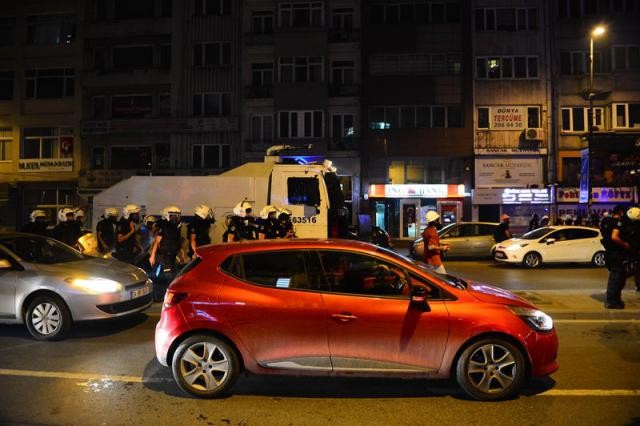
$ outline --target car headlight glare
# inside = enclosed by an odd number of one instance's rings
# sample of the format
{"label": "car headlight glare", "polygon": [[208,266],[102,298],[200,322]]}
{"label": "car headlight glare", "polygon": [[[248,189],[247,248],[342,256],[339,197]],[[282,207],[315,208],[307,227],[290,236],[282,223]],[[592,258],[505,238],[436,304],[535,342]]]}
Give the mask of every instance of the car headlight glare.
{"label": "car headlight glare", "polygon": [[95,294],[104,293],[113,293],[123,291],[123,285],[110,279],[98,278],[71,278],[66,280],[68,282],[75,288],[82,291]]}
{"label": "car headlight glare", "polygon": [[553,321],[551,317],[545,313],[539,310],[522,307],[508,306],[511,311],[522,319],[532,328],[537,331],[549,331],[553,329]]}

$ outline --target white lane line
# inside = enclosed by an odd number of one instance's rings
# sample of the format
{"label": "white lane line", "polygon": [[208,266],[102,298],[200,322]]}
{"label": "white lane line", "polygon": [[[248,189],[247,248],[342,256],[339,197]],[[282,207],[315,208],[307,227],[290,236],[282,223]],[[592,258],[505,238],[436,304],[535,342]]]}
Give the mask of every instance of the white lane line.
{"label": "white lane line", "polygon": [[579,324],[581,323],[588,324],[592,323],[597,324],[622,323],[636,323],[640,322],[640,320],[636,319],[609,319],[611,320],[603,319],[553,319],[554,323],[570,323]]}
{"label": "white lane line", "polygon": [[69,380],[107,380],[115,382],[151,383],[163,382],[173,380],[166,378],[153,378],[136,376],[122,375],[115,375],[88,373],[72,373],[66,372],[44,371],[25,370],[5,369],[0,369],[0,375],[9,376],[18,376],[42,378],[71,379]]}
{"label": "white lane line", "polygon": [[[120,375],[109,375],[89,373],[76,373],[26,370],[4,369],[0,369],[0,376],[16,376],[42,378],[50,378],[76,380],[93,381],[127,382],[138,383],[153,383],[170,382],[174,379],[166,378],[153,378],[136,376]],[[599,397],[622,396],[640,396],[640,390],[636,389],[552,389],[535,395],[538,396],[574,396]],[[78,384],[86,387],[87,383],[78,383]]]}

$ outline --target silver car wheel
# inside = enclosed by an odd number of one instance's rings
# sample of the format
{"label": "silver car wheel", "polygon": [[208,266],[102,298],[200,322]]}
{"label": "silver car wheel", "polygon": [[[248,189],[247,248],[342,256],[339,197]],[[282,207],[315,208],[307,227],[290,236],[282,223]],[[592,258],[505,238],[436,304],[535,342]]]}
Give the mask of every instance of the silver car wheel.
{"label": "silver car wheel", "polygon": [[181,376],[188,386],[198,391],[210,392],[224,385],[230,375],[231,365],[229,358],[229,354],[222,347],[210,342],[198,342],[188,347],[184,352],[178,361]]}
{"label": "silver car wheel", "polygon": [[46,302],[37,305],[33,310],[31,316],[31,321],[36,331],[43,335],[50,335],[56,333],[60,326],[62,321],[61,314],[56,305]]}
{"label": "silver car wheel", "polygon": [[605,252],[601,251],[599,251],[594,254],[592,261],[595,266],[599,267],[603,267],[606,265],[605,258]]}
{"label": "silver car wheel", "polygon": [[541,258],[539,257],[541,256],[536,253],[532,252],[525,254],[524,260],[523,260],[525,265],[530,268],[535,268],[541,265]]}
{"label": "silver car wheel", "polygon": [[510,388],[516,379],[518,369],[515,357],[508,349],[503,346],[495,344],[486,344],[476,349],[469,358],[468,365],[467,374],[470,384],[484,394],[499,393],[504,391]]}

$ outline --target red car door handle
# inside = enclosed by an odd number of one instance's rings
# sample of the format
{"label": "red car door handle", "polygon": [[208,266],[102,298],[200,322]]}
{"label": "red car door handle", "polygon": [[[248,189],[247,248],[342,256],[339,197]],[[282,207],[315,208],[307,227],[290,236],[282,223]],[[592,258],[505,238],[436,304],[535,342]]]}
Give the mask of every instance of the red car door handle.
{"label": "red car door handle", "polygon": [[338,314],[333,314],[331,315],[332,319],[334,319],[343,322],[347,322],[352,321],[357,319],[357,316],[355,316],[349,313],[342,313]]}

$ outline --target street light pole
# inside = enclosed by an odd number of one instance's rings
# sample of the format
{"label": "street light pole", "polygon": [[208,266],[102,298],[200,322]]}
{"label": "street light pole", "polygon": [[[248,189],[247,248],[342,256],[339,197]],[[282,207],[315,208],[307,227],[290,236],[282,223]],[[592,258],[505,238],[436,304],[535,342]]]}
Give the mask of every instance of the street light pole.
{"label": "street light pole", "polygon": [[593,135],[594,114],[593,113],[593,100],[594,96],[593,87],[594,61],[594,38],[604,34],[605,28],[601,26],[598,26],[591,31],[590,36],[589,65],[589,91],[588,96],[589,102],[588,117],[587,121],[588,129],[588,136],[587,145],[588,152],[587,156],[588,162],[588,166],[586,171],[588,174],[587,181],[588,179],[588,208],[590,209],[592,202],[591,166]]}

